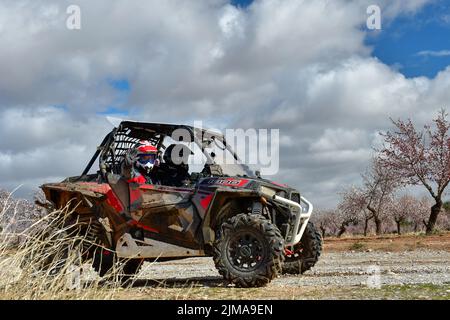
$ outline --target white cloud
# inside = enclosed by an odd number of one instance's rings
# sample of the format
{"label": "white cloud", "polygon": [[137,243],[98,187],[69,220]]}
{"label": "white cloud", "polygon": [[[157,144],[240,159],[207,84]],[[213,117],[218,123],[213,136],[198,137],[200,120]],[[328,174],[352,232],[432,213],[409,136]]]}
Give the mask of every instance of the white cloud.
{"label": "white cloud", "polygon": [[429,50],[425,50],[417,53],[417,55],[422,56],[440,57],[450,56],[450,50],[445,50],[435,51]]}
{"label": "white cloud", "polygon": [[[0,77],[0,185],[9,187],[25,181],[29,185],[79,173],[103,137],[111,127],[95,113],[116,105],[130,112],[130,116],[142,120],[172,122],[189,122],[196,118],[217,127],[238,127],[281,128],[281,169],[275,180],[285,181],[305,192],[319,205],[331,203],[336,200],[335,192],[344,184],[356,182],[370,155],[372,144],[378,141],[374,133],[390,126],[389,117],[412,117],[421,124],[430,119],[432,112],[449,102],[450,69],[444,70],[433,79],[421,78],[407,79],[396,70],[371,57],[371,49],[364,45],[366,8],[373,1],[279,0],[257,0],[247,9],[239,9],[229,5],[226,0],[184,1],[175,0],[159,1],[77,1],[82,11],[82,31],[70,31],[65,28],[65,9],[72,1],[7,0],[0,2],[0,73],[7,76]],[[379,1],[385,20],[394,19],[399,15],[416,13],[427,1]],[[128,102],[123,103],[123,95],[108,84],[109,79],[128,79],[131,86]]]}
{"label": "white cloud", "polygon": [[310,151],[315,152],[334,152],[338,151],[351,150],[363,146],[367,146],[366,136],[366,132],[360,129],[349,129],[351,130],[339,128],[335,129],[325,129],[325,131],[319,139],[311,146]]}

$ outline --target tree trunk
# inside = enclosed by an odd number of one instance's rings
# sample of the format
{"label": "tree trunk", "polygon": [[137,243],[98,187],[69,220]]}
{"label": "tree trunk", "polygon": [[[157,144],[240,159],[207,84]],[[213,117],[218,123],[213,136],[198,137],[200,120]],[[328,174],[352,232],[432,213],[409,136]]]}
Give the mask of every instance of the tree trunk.
{"label": "tree trunk", "polygon": [[439,214],[442,208],[443,204],[441,200],[440,199],[436,201],[436,202],[431,208],[431,213],[428,221],[426,225],[426,234],[429,235],[434,231],[435,225]]}
{"label": "tree trunk", "polygon": [[341,237],[345,232],[346,231],[346,227],[344,224],[342,225],[341,226],[338,233],[337,237]]}
{"label": "tree trunk", "polygon": [[382,222],[379,218],[375,216],[375,217],[374,221],[375,219],[376,231],[376,235],[381,235],[382,231]]}
{"label": "tree trunk", "polygon": [[378,217],[378,213],[374,208],[369,205],[368,204],[367,208],[372,214],[375,222],[376,228],[376,235],[380,235],[381,233],[382,222],[381,221]]}
{"label": "tree trunk", "polygon": [[367,236],[368,225],[369,219],[365,219],[364,230],[364,236]]}
{"label": "tree trunk", "polygon": [[397,229],[397,234],[400,235],[401,233],[401,225],[400,221],[396,221]]}
{"label": "tree trunk", "polygon": [[324,227],[320,227],[322,235],[322,239],[324,239],[325,238],[325,234],[326,230]]}

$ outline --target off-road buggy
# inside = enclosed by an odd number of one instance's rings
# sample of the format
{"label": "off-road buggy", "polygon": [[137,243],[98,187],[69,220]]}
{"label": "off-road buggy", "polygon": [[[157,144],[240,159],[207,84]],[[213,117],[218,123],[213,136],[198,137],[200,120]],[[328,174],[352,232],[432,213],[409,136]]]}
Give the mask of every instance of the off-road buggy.
{"label": "off-road buggy", "polygon": [[[300,274],[311,268],[317,261],[321,252],[321,237],[309,220],[313,207],[297,190],[262,178],[258,172],[252,173],[248,166],[242,163],[221,134],[213,131],[182,125],[121,121],[105,138],[80,176],[67,178],[62,182],[42,185],[46,200],[37,203],[51,210],[68,207],[71,215],[66,224],[72,224],[78,233],[84,232],[87,245],[83,254],[83,262],[89,262],[102,277],[118,263],[124,263],[124,274],[126,278],[136,273],[144,261],[160,261],[202,256],[213,257],[216,268],[227,281],[241,287],[264,286],[280,273]],[[128,150],[141,140],[147,140],[158,149],[161,156],[169,150],[174,151],[174,146],[189,147],[188,157],[196,155],[203,161],[195,173],[195,164],[189,170],[189,179],[180,184],[174,175],[175,171],[158,173],[163,177],[164,184],[143,184],[129,183],[123,172],[123,163]],[[236,161],[231,164],[217,164],[218,153],[229,153]],[[95,174],[91,170],[98,159],[99,169]],[[186,153],[178,152],[178,156],[186,158]]]}

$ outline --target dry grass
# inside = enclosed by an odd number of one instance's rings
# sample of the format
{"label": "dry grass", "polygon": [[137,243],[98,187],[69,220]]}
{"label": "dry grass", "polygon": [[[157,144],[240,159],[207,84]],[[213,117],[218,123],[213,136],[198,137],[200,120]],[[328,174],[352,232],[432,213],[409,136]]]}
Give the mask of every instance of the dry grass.
{"label": "dry grass", "polygon": [[[86,237],[87,231],[81,232],[73,226],[73,221],[67,223],[72,216],[72,212],[65,208],[41,215],[33,215],[23,210],[37,210],[31,206],[26,209],[8,195],[3,194],[0,201],[0,300],[65,300],[69,299],[84,300],[105,300],[134,298],[129,296],[130,286],[139,298],[143,295],[156,299],[187,299],[195,289],[193,285],[188,283],[179,286],[178,290],[170,295],[161,294],[166,286],[166,281],[146,279],[153,282],[153,286],[140,288],[134,284],[139,279],[133,278],[124,286],[120,278],[123,274],[123,263],[117,264],[104,276],[100,278],[91,266],[91,261],[86,261],[82,259],[87,247],[97,245],[89,242]],[[17,228],[18,225],[26,225],[26,228]],[[150,287],[153,294],[148,295]],[[35,219],[28,219],[31,215]]]}
{"label": "dry grass", "polygon": [[[29,227],[17,233],[13,225],[20,221],[19,207],[14,207],[14,201],[8,197],[2,199],[0,215],[0,221],[4,222],[0,236],[0,299],[113,299],[118,292],[123,290],[118,277],[121,271],[118,267],[113,268],[103,280],[81,263],[81,258],[86,249],[87,240],[83,234],[74,233],[74,227],[67,227],[65,221],[71,214],[67,208],[55,211],[35,221],[28,222]],[[7,211],[10,215],[5,219]],[[22,239],[19,243],[16,239]]]}

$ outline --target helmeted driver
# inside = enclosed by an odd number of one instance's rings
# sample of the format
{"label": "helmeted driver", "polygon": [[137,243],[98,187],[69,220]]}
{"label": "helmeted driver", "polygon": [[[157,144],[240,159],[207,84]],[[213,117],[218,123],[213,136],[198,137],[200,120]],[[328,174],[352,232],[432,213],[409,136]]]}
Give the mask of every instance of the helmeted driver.
{"label": "helmeted driver", "polygon": [[136,146],[129,151],[125,158],[125,164],[130,168],[129,183],[136,183],[140,184],[153,183],[151,180],[151,174],[154,167],[159,165],[158,154],[157,148],[152,145],[147,141],[140,141]]}

